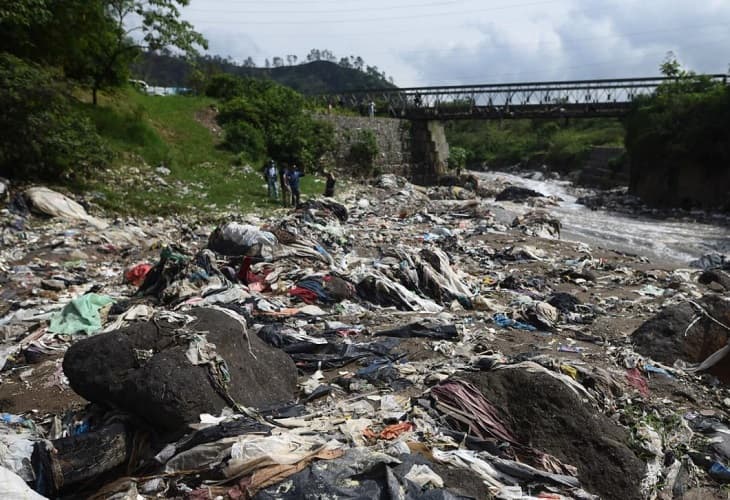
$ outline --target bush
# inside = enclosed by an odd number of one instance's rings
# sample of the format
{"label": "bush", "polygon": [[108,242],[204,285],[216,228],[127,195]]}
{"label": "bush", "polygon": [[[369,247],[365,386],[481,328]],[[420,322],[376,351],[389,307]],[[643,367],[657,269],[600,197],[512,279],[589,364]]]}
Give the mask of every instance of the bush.
{"label": "bush", "polygon": [[358,135],[357,139],[351,144],[348,156],[349,161],[360,169],[360,175],[367,176],[373,174],[375,167],[375,159],[378,153],[378,149],[375,134],[370,130],[361,130]]}
{"label": "bush", "polygon": [[262,159],[266,154],[266,147],[264,138],[261,132],[249,123],[241,121],[237,121],[229,124],[225,129],[225,147],[233,152],[244,155],[252,161],[257,162]]}
{"label": "bush", "polygon": [[450,148],[450,152],[448,160],[448,164],[450,168],[455,169],[461,169],[465,167],[468,154],[468,150],[458,146]]}
{"label": "bush", "polygon": [[78,175],[87,175],[108,162],[109,153],[91,122],[74,104],[66,89],[50,71],[4,53],[0,55],[0,154],[0,174],[12,178],[37,179],[56,179]]}
{"label": "bush", "polygon": [[226,132],[226,140],[225,147],[235,152],[246,152],[252,154],[251,160],[259,159],[264,154],[280,162],[295,162],[311,165],[315,163],[323,156],[334,149],[334,130],[331,125],[314,120],[311,115],[305,108],[305,100],[300,94],[275,82],[250,79],[237,79],[240,84],[241,94],[229,99],[222,107],[217,119]]}
{"label": "bush", "polygon": [[219,74],[210,78],[205,90],[205,94],[209,97],[215,98],[223,100],[228,100],[243,95],[244,91],[243,79],[229,74]]}

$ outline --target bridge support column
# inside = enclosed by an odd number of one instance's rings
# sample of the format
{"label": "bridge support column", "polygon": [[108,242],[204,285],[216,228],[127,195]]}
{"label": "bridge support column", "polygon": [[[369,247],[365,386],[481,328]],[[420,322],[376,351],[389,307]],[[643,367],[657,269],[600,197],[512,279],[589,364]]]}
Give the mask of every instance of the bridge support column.
{"label": "bridge support column", "polygon": [[413,120],[411,124],[411,181],[416,184],[425,185],[435,184],[440,176],[446,172],[449,151],[449,147],[446,138],[443,123],[438,121]]}

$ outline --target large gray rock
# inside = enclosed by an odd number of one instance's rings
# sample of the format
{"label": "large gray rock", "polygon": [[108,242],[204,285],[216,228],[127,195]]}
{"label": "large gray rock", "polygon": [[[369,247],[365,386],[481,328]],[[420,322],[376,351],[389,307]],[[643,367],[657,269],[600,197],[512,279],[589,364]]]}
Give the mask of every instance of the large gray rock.
{"label": "large gray rock", "polygon": [[[670,365],[679,360],[698,364],[728,343],[730,332],[710,319],[695,306],[688,302],[667,307],[642,325],[630,336],[638,352],[657,361]],[[713,318],[726,325],[730,325],[730,300],[714,295],[707,295],[697,303]],[[730,363],[725,360],[709,371],[725,380],[724,372],[730,372]],[[699,316],[701,318],[688,329],[688,328]]]}
{"label": "large gray rock", "polygon": [[[193,365],[185,355],[189,344],[175,335],[176,326],[162,321],[133,324],[126,328],[85,339],[70,347],[64,359],[63,368],[72,388],[87,400],[121,409],[138,416],[161,432],[179,433],[189,423],[198,422],[200,413],[218,413],[229,404],[211,382],[210,371],[206,365]],[[208,342],[215,344],[217,353],[224,358],[230,375],[229,394],[237,403],[251,407],[266,407],[292,400],[296,390],[297,370],[289,356],[282,351],[268,346],[255,335],[245,336],[242,326],[234,319],[220,311],[201,308],[190,312],[198,319],[185,328],[190,331],[206,332]]]}

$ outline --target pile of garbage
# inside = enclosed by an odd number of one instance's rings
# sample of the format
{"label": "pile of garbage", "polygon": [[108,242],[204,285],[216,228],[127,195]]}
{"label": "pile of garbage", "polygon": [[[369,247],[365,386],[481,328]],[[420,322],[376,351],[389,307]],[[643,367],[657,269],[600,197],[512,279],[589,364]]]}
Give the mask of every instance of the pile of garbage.
{"label": "pile of garbage", "polygon": [[[3,244],[0,254],[4,298],[0,322],[0,498],[189,498],[193,499],[368,498],[478,499],[573,498],[712,498],[730,481],[730,363],[730,277],[725,256],[710,256],[684,268],[656,267],[642,258],[560,240],[560,221],[549,213],[549,202],[506,225],[492,217],[493,200],[461,187],[418,188],[399,176],[387,175],[334,199],[309,200],[294,212],[280,211],[268,218],[226,216],[214,227],[188,219],[107,219],[91,216],[81,204],[47,188],[33,188],[15,196],[1,213]],[[542,195],[513,191],[502,195],[529,201]]]}

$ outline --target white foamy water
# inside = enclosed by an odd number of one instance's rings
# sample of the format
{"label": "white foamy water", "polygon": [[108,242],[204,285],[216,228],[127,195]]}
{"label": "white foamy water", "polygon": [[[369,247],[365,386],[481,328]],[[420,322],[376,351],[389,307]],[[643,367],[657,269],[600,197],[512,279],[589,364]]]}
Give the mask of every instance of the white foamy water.
{"label": "white foamy water", "polygon": [[[544,180],[540,181],[500,172],[489,172],[477,174],[484,182],[499,180],[510,184],[535,190],[547,196],[554,195],[565,200],[557,207],[548,207],[548,211],[561,220],[563,225],[562,238],[566,240],[584,242],[590,245],[627,252],[668,261],[677,264],[686,264],[692,260],[713,252],[730,253],[730,230],[724,226],[678,221],[667,221],[639,216],[633,217],[628,215],[599,210],[591,210],[577,203],[571,183],[566,181]],[[532,209],[524,204],[508,202],[499,202],[507,211],[521,214]]]}

